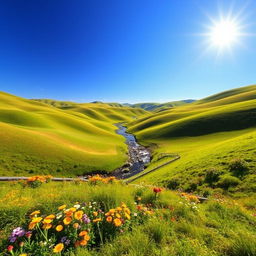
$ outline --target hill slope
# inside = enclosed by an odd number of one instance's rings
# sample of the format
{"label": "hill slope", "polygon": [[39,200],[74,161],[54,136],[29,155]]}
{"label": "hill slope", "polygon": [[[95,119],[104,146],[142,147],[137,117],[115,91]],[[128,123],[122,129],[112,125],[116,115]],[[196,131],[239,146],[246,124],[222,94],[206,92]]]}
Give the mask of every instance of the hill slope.
{"label": "hill slope", "polygon": [[[236,89],[211,96],[193,103],[151,115],[134,121],[129,124],[129,131],[135,133],[140,142],[146,144],[156,144],[155,154],[155,158],[162,153],[178,153],[182,158],[171,165],[167,166],[156,172],[145,176],[139,180],[148,180],[165,184],[172,188],[182,188],[189,191],[198,190],[198,192],[207,188],[220,188],[226,190],[240,192],[246,191],[254,193],[256,190],[255,184],[256,180],[256,153],[254,145],[256,144],[256,85]],[[217,179],[211,184],[206,182],[208,173],[213,167]],[[232,171],[232,164],[234,160],[240,169],[246,169],[246,171],[240,176]],[[231,184],[224,186],[221,182],[230,182]]]}
{"label": "hill slope", "polygon": [[145,110],[125,107],[111,107],[110,105],[93,103],[85,104],[78,104],[74,103],[63,108],[63,104],[57,104],[58,107],[53,107],[53,101],[50,105],[32,100],[28,100],[5,93],[0,93],[0,138],[1,142],[0,149],[0,175],[25,175],[29,173],[49,173],[57,175],[80,175],[87,172],[95,170],[100,170],[111,171],[124,163],[126,159],[126,148],[123,138],[115,133],[116,128],[113,124],[117,122],[132,120],[136,116],[146,114]]}

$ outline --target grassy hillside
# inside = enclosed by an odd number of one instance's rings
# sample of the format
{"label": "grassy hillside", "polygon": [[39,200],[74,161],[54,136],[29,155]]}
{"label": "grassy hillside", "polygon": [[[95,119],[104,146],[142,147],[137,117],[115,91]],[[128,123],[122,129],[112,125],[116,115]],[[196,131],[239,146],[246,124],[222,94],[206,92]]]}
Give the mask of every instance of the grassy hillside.
{"label": "grassy hillside", "polygon": [[141,108],[148,111],[160,111],[171,108],[184,105],[190,103],[194,102],[194,100],[182,100],[178,101],[174,101],[165,103],[145,103],[129,104],[125,104],[131,107],[140,108]]}
{"label": "grassy hillside", "polygon": [[0,138],[1,142],[0,147],[0,176],[15,175],[26,175],[29,173],[37,173],[42,174],[49,173],[60,176],[68,175],[73,176],[96,170],[101,170],[110,171],[122,165],[126,160],[126,148],[123,138],[115,133],[116,128],[113,124],[117,122],[132,120],[136,116],[146,114],[145,110],[125,107],[113,107],[109,105],[100,103],[78,104],[74,103],[64,107],[62,102],[56,104],[52,101],[45,103],[21,98],[5,93],[0,93]]}
{"label": "grassy hillside", "polygon": [[[140,179],[164,184],[172,188],[181,188],[187,191],[195,191],[207,193],[216,188],[226,191],[240,193],[255,193],[256,189],[255,185],[256,179],[256,152],[254,146],[256,142],[256,134],[255,130],[256,124],[256,85],[240,88],[215,95],[190,104],[144,117],[134,121],[129,124],[129,131],[135,133],[138,139],[145,144],[150,144],[154,143],[158,147],[155,151],[155,156],[164,153],[175,153],[180,155],[181,159],[170,165],[163,167],[158,171],[145,176]],[[242,172],[233,170],[235,163]],[[216,178],[209,181],[211,175]]]}

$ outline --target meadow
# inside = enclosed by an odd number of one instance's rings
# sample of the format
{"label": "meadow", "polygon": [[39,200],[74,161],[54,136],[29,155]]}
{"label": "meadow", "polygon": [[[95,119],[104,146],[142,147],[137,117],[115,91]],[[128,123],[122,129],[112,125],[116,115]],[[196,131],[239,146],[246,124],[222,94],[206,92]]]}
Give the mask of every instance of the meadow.
{"label": "meadow", "polygon": [[[125,185],[119,182],[115,182],[107,184],[99,182],[86,183],[77,181],[68,183],[44,183],[40,186],[35,188],[16,183],[1,183],[0,197],[1,241],[2,255],[36,255],[30,252],[33,240],[37,244],[37,255],[143,255],[193,255],[197,256],[222,255],[239,256],[256,254],[256,217],[255,198],[240,201],[229,198],[217,193],[213,194],[208,200],[200,203],[196,197],[192,195],[163,189],[143,186]],[[79,212],[84,211],[91,218],[90,227],[87,231],[89,235],[85,235],[86,243],[81,242],[75,245],[66,245],[61,234],[69,235],[68,240],[74,238],[73,230],[81,235],[83,222],[78,218]],[[42,236],[37,227],[30,227],[30,238],[17,232],[17,228],[28,231],[28,223],[41,217],[51,226],[41,230],[50,237],[47,241]],[[128,213],[129,218],[122,217],[116,213],[116,218],[120,218],[121,222],[109,222],[108,217],[115,211],[121,211],[125,208]],[[62,213],[71,216],[71,223],[63,224],[63,220],[58,217]],[[60,225],[65,227],[57,232]],[[90,206],[94,208],[90,216]],[[81,239],[78,234],[74,239]],[[13,228],[16,232],[11,235]],[[32,218],[31,214],[38,214]],[[9,242],[14,238],[15,242]],[[38,241],[39,236],[42,242]],[[79,226],[74,224],[79,222]]]}

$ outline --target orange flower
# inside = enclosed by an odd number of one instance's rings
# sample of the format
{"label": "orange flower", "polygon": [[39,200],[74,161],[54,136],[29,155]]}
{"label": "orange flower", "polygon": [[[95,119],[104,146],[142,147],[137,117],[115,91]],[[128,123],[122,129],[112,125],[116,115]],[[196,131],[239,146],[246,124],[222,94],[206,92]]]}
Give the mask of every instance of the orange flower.
{"label": "orange flower", "polygon": [[63,226],[61,225],[57,225],[56,227],[56,231],[58,231],[59,232],[63,230]]}
{"label": "orange flower", "polygon": [[30,230],[34,229],[36,225],[36,223],[32,222],[30,222],[28,228]]}
{"label": "orange flower", "polygon": [[66,208],[66,205],[63,205],[59,207],[58,206],[58,210],[62,210]]}
{"label": "orange flower", "polygon": [[112,222],[112,218],[113,217],[109,216],[106,218],[107,222],[110,222],[108,223]]}
{"label": "orange flower", "polygon": [[94,210],[93,214],[95,217],[98,216],[98,212],[95,212]]}
{"label": "orange flower", "polygon": [[114,220],[114,224],[117,228],[118,227],[122,225],[122,221],[118,218],[115,218]]}
{"label": "orange flower", "polygon": [[44,224],[42,228],[47,230],[51,228],[52,226],[52,224]]}
{"label": "orange flower", "polygon": [[82,246],[86,246],[87,245],[87,241],[84,239],[82,240],[81,240],[79,244]]}
{"label": "orange flower", "polygon": [[63,221],[63,222],[65,225],[69,225],[71,223],[72,219],[71,217],[65,217]]}
{"label": "orange flower", "polygon": [[52,215],[48,215],[48,216],[44,218],[47,219],[54,219],[55,217],[55,215],[54,214],[50,214]]}
{"label": "orange flower", "polygon": [[75,229],[78,229],[79,225],[78,223],[74,223],[73,226]]}
{"label": "orange flower", "polygon": [[81,219],[83,215],[83,211],[80,210],[80,211],[75,212],[74,217],[75,219],[80,220]]}
{"label": "orange flower", "polygon": [[69,209],[65,211],[65,215],[69,217],[73,216],[73,212]]}
{"label": "orange flower", "polygon": [[81,231],[79,234],[79,236],[85,236],[89,233],[86,231]]}
{"label": "orange flower", "polygon": [[60,243],[56,245],[53,250],[54,253],[58,253],[62,251],[64,248],[64,244],[62,243]]}

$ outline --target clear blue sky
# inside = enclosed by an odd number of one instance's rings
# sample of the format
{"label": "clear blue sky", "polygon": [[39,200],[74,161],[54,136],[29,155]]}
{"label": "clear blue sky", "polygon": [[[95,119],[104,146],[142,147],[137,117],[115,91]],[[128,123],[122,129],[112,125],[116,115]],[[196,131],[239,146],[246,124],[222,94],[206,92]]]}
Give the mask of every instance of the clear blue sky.
{"label": "clear blue sky", "polygon": [[17,0],[7,1],[1,0],[0,5],[0,90],[28,98],[48,98],[86,102],[96,100],[124,102],[141,102],[152,101],[159,102],[191,98],[198,99],[223,90],[256,83],[256,40],[254,36],[243,38],[242,45],[233,46],[232,55],[225,50],[217,59],[217,48],[206,52],[207,45],[204,37],[196,35],[205,32],[206,26],[210,24],[209,16],[217,19],[220,10],[226,16],[232,5],[234,15],[241,12],[242,23],[247,25],[245,29],[250,33],[256,33],[255,19],[256,13],[256,1],[251,1],[245,6],[246,1],[166,0],[64,0]]}

